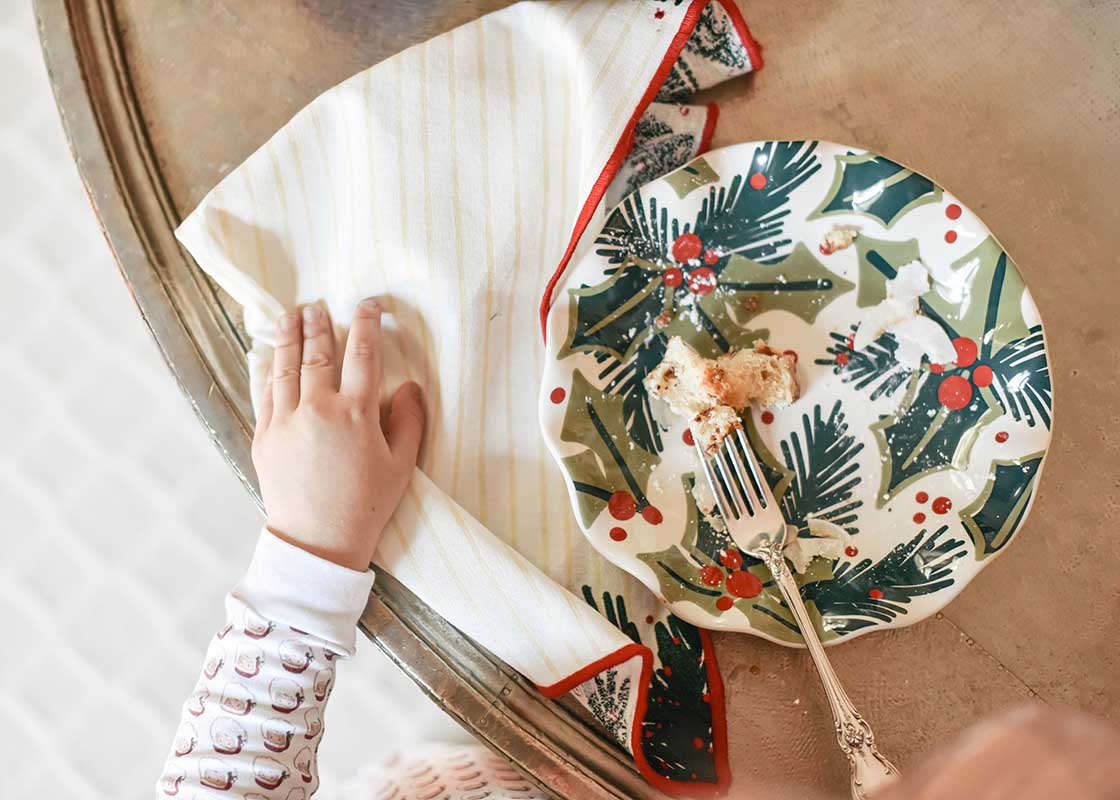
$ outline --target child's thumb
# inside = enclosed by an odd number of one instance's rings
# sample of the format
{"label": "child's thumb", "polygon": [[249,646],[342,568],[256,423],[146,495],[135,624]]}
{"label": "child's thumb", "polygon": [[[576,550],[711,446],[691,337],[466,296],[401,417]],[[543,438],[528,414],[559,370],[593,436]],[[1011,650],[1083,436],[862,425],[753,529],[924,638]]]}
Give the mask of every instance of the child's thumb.
{"label": "child's thumb", "polygon": [[421,389],[417,383],[410,381],[401,385],[394,393],[391,399],[388,419],[386,423],[386,440],[394,457],[412,464],[416,463],[418,450],[425,425],[425,411]]}

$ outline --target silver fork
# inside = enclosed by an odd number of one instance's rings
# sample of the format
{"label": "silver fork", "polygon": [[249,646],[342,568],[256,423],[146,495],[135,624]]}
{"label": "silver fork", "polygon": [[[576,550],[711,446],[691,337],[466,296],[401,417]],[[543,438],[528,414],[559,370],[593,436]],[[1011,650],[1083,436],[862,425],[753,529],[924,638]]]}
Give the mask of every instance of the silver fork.
{"label": "silver fork", "polygon": [[839,746],[849,760],[851,777],[851,794],[854,800],[864,800],[878,788],[899,775],[897,768],[876,749],[872,730],[848,697],[830,663],[783,553],[786,540],[786,522],[742,429],[737,427],[735,435],[726,438],[716,456],[709,459],[700,444],[702,438],[693,433],[704,472],[732,539],[742,551],[762,560],[770,570],[799,627],[822,683],[832,711]]}

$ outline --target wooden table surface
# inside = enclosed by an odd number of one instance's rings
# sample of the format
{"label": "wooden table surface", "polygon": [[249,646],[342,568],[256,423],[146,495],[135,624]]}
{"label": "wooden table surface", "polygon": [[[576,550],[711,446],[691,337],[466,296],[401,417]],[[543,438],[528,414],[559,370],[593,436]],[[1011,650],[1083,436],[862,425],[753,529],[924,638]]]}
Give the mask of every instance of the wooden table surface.
{"label": "wooden table surface", "polygon": [[[826,139],[870,148],[931,175],[980,214],[1024,272],[1047,326],[1056,398],[1056,429],[1039,496],[1017,543],[978,577],[941,615],[913,627],[864,637],[829,651],[853,698],[874,723],[882,749],[904,767],[932,745],[992,711],[1022,701],[1073,704],[1120,723],[1120,650],[1112,624],[1120,615],[1120,457],[1120,327],[1113,309],[1120,275],[1120,6],[1115,2],[974,2],[758,0],[741,5],[767,60],[763,71],[708,93],[723,106],[714,147],[749,139]],[[253,487],[248,445],[249,412],[238,308],[206,280],[170,236],[174,226],[209,189],[314,96],[368,65],[508,2],[502,0],[347,3],[340,0],[66,0],[37,0],[44,46],[75,157],[123,271],[175,375],[234,468]],[[542,701],[510,672],[389,583],[363,619],[367,632],[464,724],[567,797],[659,796],[640,783],[571,709]],[[718,635],[717,648],[727,690],[732,759],[739,791],[781,778],[842,794],[848,770],[835,746],[828,710],[806,654],[740,635]]]}

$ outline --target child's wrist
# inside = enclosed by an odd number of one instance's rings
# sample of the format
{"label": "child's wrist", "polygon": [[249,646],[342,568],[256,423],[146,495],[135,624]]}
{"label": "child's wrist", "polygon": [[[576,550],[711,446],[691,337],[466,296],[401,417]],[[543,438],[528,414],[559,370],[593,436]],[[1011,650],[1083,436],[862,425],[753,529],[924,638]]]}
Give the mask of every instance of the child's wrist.
{"label": "child's wrist", "polygon": [[354,571],[363,572],[369,570],[380,532],[373,536],[368,534],[362,535],[340,531],[323,530],[314,535],[299,533],[283,525],[277,524],[271,518],[266,521],[265,528],[275,536],[285,542],[317,557]]}

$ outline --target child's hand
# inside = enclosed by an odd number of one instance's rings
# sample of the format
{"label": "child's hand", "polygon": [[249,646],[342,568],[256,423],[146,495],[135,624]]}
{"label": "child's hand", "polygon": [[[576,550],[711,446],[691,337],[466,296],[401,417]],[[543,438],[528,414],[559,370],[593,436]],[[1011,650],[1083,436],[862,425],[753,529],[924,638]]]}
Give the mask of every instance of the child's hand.
{"label": "child's hand", "polygon": [[381,310],[373,299],[365,299],[357,306],[343,357],[337,350],[332,324],[326,311],[317,306],[305,306],[302,316],[292,311],[279,320],[274,360],[258,414],[252,453],[267,514],[267,526],[274,534],[318,556],[356,570],[367,570],[385,524],[399,503],[414,468],[424,424],[424,409],[418,384],[406,383],[394,393],[383,420],[380,411],[381,367]]}

